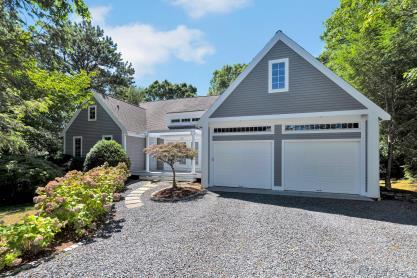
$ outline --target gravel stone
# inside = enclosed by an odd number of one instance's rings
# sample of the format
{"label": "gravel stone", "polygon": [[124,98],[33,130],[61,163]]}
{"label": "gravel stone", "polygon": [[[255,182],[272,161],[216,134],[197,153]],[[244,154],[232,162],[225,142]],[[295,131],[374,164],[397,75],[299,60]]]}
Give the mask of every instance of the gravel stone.
{"label": "gravel stone", "polygon": [[[145,192],[142,198],[144,205],[138,208],[127,209],[122,202],[116,203],[116,216],[97,237],[73,250],[58,255],[34,268],[20,272],[18,277],[281,277],[415,277],[417,273],[417,204],[392,200],[370,202],[282,196],[208,192],[204,197],[192,201],[169,203],[153,202],[149,200],[151,194],[162,187],[156,187]],[[138,182],[130,185],[124,197],[142,184]]]}

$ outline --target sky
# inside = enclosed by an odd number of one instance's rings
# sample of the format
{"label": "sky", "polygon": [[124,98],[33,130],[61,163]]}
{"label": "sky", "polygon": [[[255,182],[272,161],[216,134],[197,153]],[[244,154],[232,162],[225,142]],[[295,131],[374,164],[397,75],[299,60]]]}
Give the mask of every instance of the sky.
{"label": "sky", "polygon": [[207,95],[213,71],[226,64],[249,63],[278,30],[282,31],[316,57],[320,54],[324,45],[320,38],[324,28],[324,22],[338,6],[339,0],[314,1],[310,0],[117,0],[86,0],[91,12],[93,23],[101,26],[106,34],[112,37],[125,60],[131,62],[135,69],[135,86],[144,87],[156,80],[168,80],[175,83],[185,82],[196,86],[198,95]]}

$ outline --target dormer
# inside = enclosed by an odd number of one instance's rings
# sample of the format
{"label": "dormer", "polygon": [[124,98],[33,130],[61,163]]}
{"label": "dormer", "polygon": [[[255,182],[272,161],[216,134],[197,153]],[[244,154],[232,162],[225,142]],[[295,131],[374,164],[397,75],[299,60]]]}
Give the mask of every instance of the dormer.
{"label": "dormer", "polygon": [[205,110],[201,110],[197,111],[188,111],[174,112],[170,112],[166,113],[166,124],[169,129],[180,129],[195,128],[201,117],[204,114]]}

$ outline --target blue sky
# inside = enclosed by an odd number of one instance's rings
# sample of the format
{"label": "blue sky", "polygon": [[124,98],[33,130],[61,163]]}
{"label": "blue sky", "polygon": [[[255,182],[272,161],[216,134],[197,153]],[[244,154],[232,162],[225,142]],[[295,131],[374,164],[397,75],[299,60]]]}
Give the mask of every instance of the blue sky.
{"label": "blue sky", "polygon": [[87,0],[93,19],[93,23],[100,25],[109,36],[117,43],[125,59],[133,63],[136,73],[135,79],[138,86],[146,86],[155,80],[168,80],[172,82],[187,82],[197,87],[199,95],[206,95],[211,77],[214,70],[226,64],[249,62],[274,34],[277,30],[281,30],[315,56],[321,53],[323,46],[320,36],[323,31],[323,24],[340,2],[336,0],[316,1],[307,0],[275,1],[259,0],[137,0],[109,1]]}

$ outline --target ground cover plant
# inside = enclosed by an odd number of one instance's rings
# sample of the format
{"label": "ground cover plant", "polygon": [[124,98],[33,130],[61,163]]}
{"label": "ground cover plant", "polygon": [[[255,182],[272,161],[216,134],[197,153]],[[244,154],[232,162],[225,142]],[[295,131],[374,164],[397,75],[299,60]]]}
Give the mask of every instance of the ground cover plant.
{"label": "ground cover plant", "polygon": [[112,168],[106,164],[95,168],[87,172],[71,171],[64,176],[50,181],[46,186],[37,188],[38,197],[34,197],[35,207],[38,211],[37,215],[30,215],[23,218],[20,222],[10,225],[0,225],[0,270],[4,268],[19,265],[22,261],[50,247],[61,233],[69,234],[80,237],[96,227],[96,223],[102,219],[110,210],[115,192],[122,190],[129,174],[126,164],[121,163]]}

